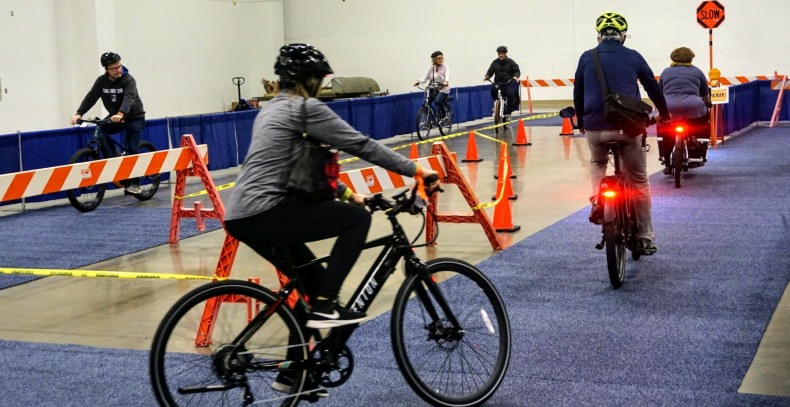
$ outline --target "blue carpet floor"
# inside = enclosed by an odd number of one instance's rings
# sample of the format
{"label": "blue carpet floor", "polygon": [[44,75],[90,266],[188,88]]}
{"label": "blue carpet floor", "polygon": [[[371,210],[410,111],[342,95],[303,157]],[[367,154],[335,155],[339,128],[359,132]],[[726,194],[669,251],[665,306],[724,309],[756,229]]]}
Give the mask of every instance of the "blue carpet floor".
{"label": "blue carpet floor", "polygon": [[[488,259],[478,265],[493,279],[508,305],[513,331],[513,357],[505,383],[486,405],[499,406],[790,406],[790,398],[736,393],[782,293],[790,279],[790,257],[786,253],[790,238],[787,219],[790,214],[790,137],[778,138],[780,129],[758,129],[727,142],[727,147],[709,153],[709,165],[689,172],[682,189],[675,189],[671,179],[659,173],[652,177],[655,226],[659,253],[633,262],[629,257],[625,285],[617,291],[609,286],[604,252],[593,249],[601,229],[586,222],[586,211],[580,211]],[[147,352],[0,341],[0,373],[6,378],[0,386],[6,406],[154,405],[146,369]],[[407,387],[394,362],[389,337],[388,314],[362,325],[349,344],[356,359],[356,370],[345,386],[330,390],[330,397],[315,405],[350,406],[407,406],[424,405]]]}
{"label": "blue carpet floor", "polygon": [[[152,208],[104,205],[91,212],[81,213],[69,205],[62,205],[0,217],[0,267],[13,268],[73,269],[167,243],[169,236],[171,210],[167,208]],[[39,278],[38,276],[0,274],[0,289],[24,283]],[[195,235],[197,231],[194,219],[183,219],[181,225],[181,239]],[[211,230],[220,227],[219,221],[209,218],[206,222],[206,229]]]}

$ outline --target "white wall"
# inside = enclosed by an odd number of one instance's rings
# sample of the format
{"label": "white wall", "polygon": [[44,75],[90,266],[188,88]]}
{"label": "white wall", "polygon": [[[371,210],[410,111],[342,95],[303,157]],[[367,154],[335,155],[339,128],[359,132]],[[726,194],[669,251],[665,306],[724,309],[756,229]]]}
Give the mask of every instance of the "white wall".
{"label": "white wall", "polygon": [[[259,0],[0,0],[0,133],[64,127],[97,75],[103,73],[97,59],[103,51],[116,50],[137,80],[149,119],[224,111],[237,99],[236,87],[231,83],[232,76],[246,76],[241,97],[262,96],[261,78],[275,79],[271,69],[280,46],[287,42],[309,42],[326,53],[337,76],[364,76],[374,78],[383,90],[400,93],[412,91],[411,83],[428,69],[430,52],[443,50],[456,87],[480,84],[498,45],[508,45],[511,57],[521,65],[523,75],[535,79],[572,78],[580,52],[595,46],[594,19],[603,12],[614,10],[627,17],[631,36],[626,45],[640,51],[657,74],[668,64],[670,51],[679,46],[689,46],[698,54],[694,64],[708,72],[708,31],[696,24],[696,8],[702,0],[666,0],[656,1],[612,0],[604,2],[585,0]],[[790,13],[790,2],[783,0],[740,1],[720,0],[726,9],[726,20],[714,32],[714,64],[726,76],[790,73],[790,36],[784,20]],[[570,99],[571,88],[532,89],[533,99]]]}
{"label": "white wall", "polygon": [[[237,88],[231,81],[231,77],[242,76],[248,81],[241,87],[243,99],[264,94],[260,80],[270,72],[273,58],[284,39],[282,1],[244,1],[188,0],[0,0],[0,77],[4,97],[0,103],[0,134],[15,132],[66,127],[70,118],[97,76],[104,72],[99,62],[100,53],[111,50],[117,52],[136,80],[149,119],[156,118],[225,111],[238,99]],[[89,115],[104,115],[99,102]]]}
{"label": "white wall", "polygon": [[[631,37],[626,45],[641,52],[657,74],[668,65],[670,52],[678,46],[689,46],[698,55],[694,62],[705,72],[709,71],[708,54],[708,31],[696,23],[696,9],[702,0],[666,0],[656,1],[612,0],[605,2],[589,0],[520,1],[506,0],[286,0],[285,5],[285,42],[308,41],[326,52],[337,76],[370,76],[383,88],[395,93],[409,92],[412,81],[427,70],[431,51],[442,50],[456,86],[480,85],[485,71],[496,55],[495,48],[501,44],[509,46],[509,56],[520,63],[522,74],[535,79],[572,78],[580,53],[596,45],[594,23],[599,14],[608,11],[617,11],[628,19]],[[720,0],[726,11],[725,21],[714,32],[714,66],[719,68],[724,76],[747,75],[772,75],[774,71],[790,74],[790,37],[785,19],[790,15],[790,2],[783,0],[740,1]],[[571,97],[571,88],[532,89],[533,99],[566,99]]]}

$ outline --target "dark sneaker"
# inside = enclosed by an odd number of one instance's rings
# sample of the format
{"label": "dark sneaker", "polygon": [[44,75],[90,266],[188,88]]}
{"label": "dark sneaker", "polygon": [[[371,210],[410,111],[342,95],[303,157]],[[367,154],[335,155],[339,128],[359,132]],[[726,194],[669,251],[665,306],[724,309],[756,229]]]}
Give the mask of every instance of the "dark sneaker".
{"label": "dark sneaker", "polygon": [[[308,396],[323,398],[328,397],[328,391],[308,378],[303,388],[303,392],[306,393],[303,397]],[[272,383],[271,388],[278,392],[285,393],[289,393],[293,384],[293,380],[284,373],[280,372],[278,375],[276,381]]]}
{"label": "dark sneaker", "polygon": [[331,328],[360,323],[367,318],[366,314],[348,310],[340,306],[336,303],[332,303],[329,307],[324,308],[319,306],[314,306],[312,311],[308,316],[306,324],[307,328],[320,329]]}
{"label": "dark sneaker", "polygon": [[645,255],[652,255],[657,252],[657,248],[653,242],[649,239],[645,238],[640,238],[638,244],[637,250],[638,250],[640,254]]}
{"label": "dark sneaker", "polygon": [[666,165],[663,170],[663,174],[667,175],[671,175],[673,174],[672,167],[668,165]]}
{"label": "dark sneaker", "polygon": [[599,205],[595,204],[592,204],[589,219],[590,222],[596,224],[602,224],[603,222],[603,207]]}

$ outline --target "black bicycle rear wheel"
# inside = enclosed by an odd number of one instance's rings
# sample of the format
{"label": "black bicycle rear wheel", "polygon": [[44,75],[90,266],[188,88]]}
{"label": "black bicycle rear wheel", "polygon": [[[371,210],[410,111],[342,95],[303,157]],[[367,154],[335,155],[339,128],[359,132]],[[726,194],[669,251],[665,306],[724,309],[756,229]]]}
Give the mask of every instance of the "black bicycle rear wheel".
{"label": "black bicycle rear wheel", "polygon": [[422,106],[417,113],[416,118],[416,129],[417,135],[420,140],[425,140],[429,138],[432,128],[433,124],[430,109],[426,106]]}
{"label": "black bicycle rear wheel", "polygon": [[[136,198],[141,201],[149,200],[154,196],[158,189],[160,184],[161,174],[151,174],[151,175],[140,177],[139,184],[141,188],[141,192],[133,195]],[[142,141],[139,146],[140,153],[154,152],[156,149],[150,142]]]}
{"label": "black bicycle rear wheel", "polygon": [[[73,207],[82,212],[88,212],[92,211],[98,207],[104,196],[106,188],[106,184],[99,184],[81,187],[66,191],[67,196],[69,201]],[[90,148],[83,148],[73,154],[69,161],[70,164],[86,163],[100,159],[97,152]]]}
{"label": "black bicycle rear wheel", "polygon": [[677,137],[672,155],[674,175],[675,187],[680,189],[682,175],[685,149],[681,139]]}
{"label": "black bicycle rear wheel", "polygon": [[[284,305],[279,306],[241,345],[234,344],[251,317],[270,310],[276,299],[275,295],[261,286],[246,281],[229,280],[205,284],[191,291],[175,303],[162,320],[154,336],[149,361],[149,371],[155,396],[161,406],[234,406],[245,405],[291,407],[297,405],[307,374],[304,365],[287,370],[288,365],[293,366],[308,359],[308,346],[305,333],[291,309]],[[291,384],[275,390],[272,386],[275,382]],[[213,316],[214,324],[207,323]]]}
{"label": "black bicycle rear wheel", "polygon": [[[392,343],[396,361],[408,384],[424,400],[434,406],[454,407],[479,405],[492,396],[503,380],[509,364],[511,353],[511,334],[509,321],[504,303],[493,284],[480,270],[461,260],[442,258],[427,262],[430,281],[426,282],[421,275],[410,275],[404,282],[397,294],[392,311],[391,328]],[[440,300],[444,300],[459,324],[456,329],[441,307]],[[430,289],[429,284],[437,288],[440,298]]]}
{"label": "black bicycle rear wheel", "polygon": [[623,232],[624,220],[621,212],[614,201],[606,201],[604,204],[604,217],[603,230],[607,261],[608,274],[612,287],[616,289],[621,287],[624,281],[625,267],[625,241]]}

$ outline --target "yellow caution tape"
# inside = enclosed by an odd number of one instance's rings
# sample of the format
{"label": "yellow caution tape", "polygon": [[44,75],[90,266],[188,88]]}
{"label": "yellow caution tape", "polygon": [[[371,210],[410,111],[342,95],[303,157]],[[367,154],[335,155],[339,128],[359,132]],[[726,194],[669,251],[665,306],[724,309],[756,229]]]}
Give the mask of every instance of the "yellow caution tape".
{"label": "yellow caution tape", "polygon": [[[424,144],[447,140],[467,134],[469,134],[464,130],[463,132],[458,132],[443,136],[431,138],[426,140],[415,142],[415,144]],[[473,130],[477,134],[492,141],[503,143],[503,141],[478,133],[481,131],[493,129],[511,124],[518,120],[512,120],[510,121]],[[558,115],[558,112],[544,114],[531,116],[519,119],[522,120],[533,120],[553,117]],[[209,194],[205,189],[182,197],[176,195],[173,199],[180,200]],[[235,182],[221,185],[216,187],[217,191],[233,188],[235,186]],[[339,164],[343,164],[359,160],[361,159],[357,157],[352,157],[350,158],[338,161]],[[410,148],[411,143],[394,147],[391,150],[398,150],[408,148]]]}
{"label": "yellow caution tape", "polygon": [[179,274],[147,273],[116,271],[71,270],[49,269],[12,268],[0,268],[0,274],[21,275],[54,276],[85,277],[132,279],[150,279],[173,280],[222,280],[226,278],[218,278],[214,276],[204,276]]}
{"label": "yellow caution tape", "polygon": [[[204,190],[189,194],[185,196],[174,196],[174,199],[179,200],[181,200],[194,197],[208,194],[208,190]],[[218,192],[223,190],[232,188],[235,186],[235,182],[230,182],[232,183],[229,183],[218,186],[215,188]]]}

